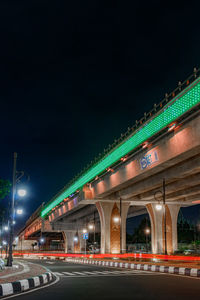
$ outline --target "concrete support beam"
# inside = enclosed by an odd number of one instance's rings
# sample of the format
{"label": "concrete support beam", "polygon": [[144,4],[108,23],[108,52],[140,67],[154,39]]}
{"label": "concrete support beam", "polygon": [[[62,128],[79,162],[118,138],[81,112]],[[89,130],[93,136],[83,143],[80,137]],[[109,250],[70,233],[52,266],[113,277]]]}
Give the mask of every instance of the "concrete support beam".
{"label": "concrete support beam", "polygon": [[[199,187],[200,177],[200,173],[196,173],[198,174],[191,175],[186,177],[166,184],[166,195],[169,195],[169,197],[165,199],[169,199],[189,193],[192,194],[197,192],[200,191],[200,185]],[[152,196],[156,192],[158,188],[151,188],[151,190],[140,194],[139,197],[142,200],[151,200]],[[160,184],[161,186],[161,180],[159,180]]]}
{"label": "concrete support beam", "polygon": [[[136,196],[142,192],[140,191],[147,192],[152,189],[153,186],[156,190],[161,184],[161,179],[164,178],[167,180],[175,180],[180,178],[183,177],[183,178],[187,176],[192,172],[199,171],[200,167],[200,157],[199,155],[189,159],[191,160],[184,161],[175,166],[169,168],[154,175],[148,177],[142,180],[132,184],[132,185],[126,188],[122,189],[121,188],[120,194],[123,199],[127,199],[133,196]],[[191,177],[195,176],[196,175],[191,175]],[[200,183],[198,181],[196,184]],[[181,182],[180,185],[182,186]]]}
{"label": "concrete support beam", "polygon": [[156,204],[147,204],[146,207],[150,217],[151,225],[151,237],[152,253],[157,254],[163,254],[165,251],[165,234],[164,213],[165,209],[166,209],[166,226],[167,248],[167,253],[170,254],[174,253],[175,250],[177,250],[177,220],[178,214],[180,207],[180,205],[169,204],[165,205],[165,208],[163,205],[161,210],[157,210],[156,208]]}

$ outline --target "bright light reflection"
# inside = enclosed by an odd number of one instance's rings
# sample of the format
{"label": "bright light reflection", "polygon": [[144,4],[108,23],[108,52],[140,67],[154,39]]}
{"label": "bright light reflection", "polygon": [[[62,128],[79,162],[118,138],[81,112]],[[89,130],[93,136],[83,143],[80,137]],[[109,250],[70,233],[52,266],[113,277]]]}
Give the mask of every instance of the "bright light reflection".
{"label": "bright light reflection", "polygon": [[22,215],[23,214],[23,210],[21,209],[17,209],[17,211],[16,211],[18,215]]}
{"label": "bright light reflection", "polygon": [[162,209],[162,205],[160,204],[156,204],[156,210],[159,211]]}
{"label": "bright light reflection", "polygon": [[94,225],[92,224],[91,224],[87,227],[91,230],[95,229],[94,228]]}
{"label": "bright light reflection", "polygon": [[113,220],[115,223],[119,223],[120,219],[119,217],[114,217]]}
{"label": "bright light reflection", "polygon": [[17,192],[20,197],[24,197],[26,194],[27,193],[25,189],[19,189]]}

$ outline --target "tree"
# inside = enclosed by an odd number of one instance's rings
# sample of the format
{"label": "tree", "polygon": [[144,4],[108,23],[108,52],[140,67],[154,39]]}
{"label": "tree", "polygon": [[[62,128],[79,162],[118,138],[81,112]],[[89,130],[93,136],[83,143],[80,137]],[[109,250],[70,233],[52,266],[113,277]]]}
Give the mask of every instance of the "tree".
{"label": "tree", "polygon": [[133,236],[133,240],[132,238],[133,243],[145,243],[146,241],[146,236],[145,229],[147,228],[151,228],[150,224],[150,220],[146,217],[142,219],[139,225],[135,230]]}
{"label": "tree", "polygon": [[10,192],[11,188],[11,184],[9,180],[5,180],[0,178],[0,199],[4,199]]}

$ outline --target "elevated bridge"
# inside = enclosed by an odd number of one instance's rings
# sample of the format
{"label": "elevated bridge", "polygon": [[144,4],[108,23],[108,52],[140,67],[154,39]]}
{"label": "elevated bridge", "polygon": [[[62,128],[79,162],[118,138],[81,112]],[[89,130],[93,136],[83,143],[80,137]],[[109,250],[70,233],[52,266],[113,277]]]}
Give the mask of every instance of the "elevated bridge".
{"label": "elevated bridge", "polygon": [[[170,94],[166,94],[164,99],[142,118],[119,139],[75,178],[68,184],[48,203],[42,207],[40,216],[37,221],[41,228],[44,223],[49,226],[50,230],[64,232],[65,238],[65,252],[75,250],[75,242],[81,241],[80,231],[88,224],[93,224],[101,233],[101,253],[115,253],[124,252],[126,248],[126,219],[135,215],[148,212],[151,220],[152,253],[173,253],[177,248],[177,218],[180,207],[200,204],[200,82],[199,71],[195,69],[193,74],[184,82],[179,84],[177,89]],[[31,231],[36,233],[37,225],[32,222]],[[29,231],[28,236],[31,236]]]}

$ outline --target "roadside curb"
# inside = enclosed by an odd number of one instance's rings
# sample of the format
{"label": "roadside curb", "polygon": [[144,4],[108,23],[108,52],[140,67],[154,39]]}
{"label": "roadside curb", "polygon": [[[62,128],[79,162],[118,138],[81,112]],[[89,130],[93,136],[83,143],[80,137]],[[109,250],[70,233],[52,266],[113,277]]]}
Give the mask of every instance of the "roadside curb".
{"label": "roadside curb", "polygon": [[79,259],[73,259],[67,258],[66,261],[69,262],[84,264],[89,264],[107,267],[125,268],[128,269],[141,270],[145,271],[158,272],[172,274],[186,276],[196,277],[200,277],[200,269],[194,268],[175,267],[173,266],[152,265],[146,264],[123,263],[117,262],[107,261],[103,261]]}
{"label": "roadside curb", "polygon": [[25,279],[9,283],[6,283],[0,284],[0,297],[9,296],[15,294],[23,293],[24,292],[32,289],[37,288],[53,281],[54,279],[54,277],[52,273],[51,272],[47,272],[40,275]]}

